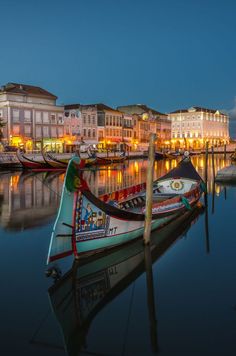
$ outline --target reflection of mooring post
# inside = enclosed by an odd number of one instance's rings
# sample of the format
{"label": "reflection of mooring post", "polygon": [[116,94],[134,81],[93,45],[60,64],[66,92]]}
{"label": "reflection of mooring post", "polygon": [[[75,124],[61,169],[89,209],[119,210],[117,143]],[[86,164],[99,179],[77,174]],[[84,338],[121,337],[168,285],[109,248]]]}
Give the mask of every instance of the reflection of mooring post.
{"label": "reflection of mooring post", "polygon": [[150,334],[152,350],[155,353],[159,352],[158,351],[157,328],[157,324],[155,308],[154,288],[153,284],[153,280],[152,263],[150,245],[145,245],[144,249],[145,259],[146,280],[147,284],[147,296],[148,310],[149,316],[150,330]]}
{"label": "reflection of mooring post", "polygon": [[205,228],[206,244],[206,251],[208,255],[210,252],[210,248],[209,233],[208,216],[208,196],[206,192],[204,195],[205,212]]}
{"label": "reflection of mooring post", "polygon": [[224,144],[224,160],[226,160],[226,144]]}
{"label": "reflection of mooring post", "polygon": [[145,217],[144,234],[143,236],[144,244],[148,244],[150,241],[151,226],[152,216],[152,209],[153,189],[153,178],[154,162],[154,158],[155,152],[154,151],[156,134],[150,134],[149,144],[149,148],[148,165],[147,172],[146,193],[146,206]]}
{"label": "reflection of mooring post", "polygon": [[205,157],[205,173],[204,177],[205,179],[205,191],[204,195],[205,211],[205,221],[206,239],[206,250],[208,254],[210,251],[209,235],[208,218],[208,191],[207,187],[208,179],[208,142],[206,142]]}

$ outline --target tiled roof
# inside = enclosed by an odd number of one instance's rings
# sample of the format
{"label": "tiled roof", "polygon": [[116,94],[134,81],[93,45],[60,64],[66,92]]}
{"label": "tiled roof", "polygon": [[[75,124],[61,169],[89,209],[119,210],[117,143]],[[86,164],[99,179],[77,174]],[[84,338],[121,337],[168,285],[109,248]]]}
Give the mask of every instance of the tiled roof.
{"label": "tiled roof", "polygon": [[81,105],[79,104],[67,104],[69,105],[64,105],[64,109],[67,110],[79,109]]}
{"label": "tiled roof", "polygon": [[115,109],[112,108],[106,105],[101,103],[96,103],[98,104],[72,104],[66,105],[64,106],[65,110],[77,109],[81,108],[92,107],[97,108],[98,111],[111,111],[122,114],[119,110]]}
{"label": "tiled roof", "polygon": [[215,114],[218,110],[220,113],[220,114],[225,115],[224,113],[219,111],[220,110],[215,109],[211,109],[199,107],[198,106],[194,106],[188,109],[185,109],[177,110],[169,113],[171,114],[182,113],[186,113],[191,112],[191,109],[195,109],[195,112],[203,112]]}
{"label": "tiled roof", "polygon": [[132,114],[136,114],[139,115],[150,111],[155,115],[167,116],[167,115],[157,111],[157,110],[150,108],[147,106],[143,104],[132,104],[134,105],[120,106],[116,108],[119,110],[128,113]]}
{"label": "tiled roof", "polygon": [[57,96],[56,96],[42,88],[37,86],[27,85],[29,84],[11,83],[7,83],[7,84],[2,86],[0,90],[0,91],[5,92],[20,94],[25,95],[31,95],[49,97],[55,99],[57,99]]}

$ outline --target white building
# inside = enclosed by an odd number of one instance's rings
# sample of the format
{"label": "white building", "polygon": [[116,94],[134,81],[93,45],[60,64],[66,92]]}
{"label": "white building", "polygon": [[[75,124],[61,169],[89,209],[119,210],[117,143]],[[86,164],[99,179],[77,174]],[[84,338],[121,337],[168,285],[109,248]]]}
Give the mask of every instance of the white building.
{"label": "white building", "polygon": [[221,145],[229,142],[229,116],[217,110],[215,110],[197,107],[192,107],[188,109],[178,110],[171,112],[168,116],[171,120],[171,142],[173,148],[183,148],[183,147],[195,149],[204,147],[207,141],[211,145]]}
{"label": "white building", "polygon": [[0,88],[0,116],[6,124],[3,130],[3,143],[6,145],[11,145],[19,147],[23,147],[27,150],[40,149],[47,145],[53,150],[58,151],[62,151],[63,147],[64,126],[63,119],[63,115],[64,107],[55,105],[57,97],[42,88],[30,85],[14,83],[8,83]]}

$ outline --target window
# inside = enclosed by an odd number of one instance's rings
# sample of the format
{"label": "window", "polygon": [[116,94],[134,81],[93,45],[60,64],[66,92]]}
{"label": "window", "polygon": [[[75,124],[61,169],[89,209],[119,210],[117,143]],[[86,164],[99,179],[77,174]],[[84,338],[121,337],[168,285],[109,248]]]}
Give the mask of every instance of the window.
{"label": "window", "polygon": [[13,135],[19,135],[20,133],[20,126],[18,125],[13,125]]}
{"label": "window", "polygon": [[41,126],[36,126],[36,138],[41,138],[42,134]]}
{"label": "window", "polygon": [[44,126],[43,129],[43,136],[45,137],[49,137],[49,127],[48,126]]}
{"label": "window", "polygon": [[50,115],[51,121],[51,123],[56,123],[56,113],[55,115],[54,113]]}
{"label": "window", "polygon": [[63,127],[59,127],[57,128],[58,132],[58,137],[63,137],[64,132],[63,131]]}
{"label": "window", "polygon": [[19,122],[19,110],[13,109],[13,122]]}
{"label": "window", "polygon": [[26,136],[30,136],[31,134],[31,125],[25,125],[24,128],[24,132]]}
{"label": "window", "polygon": [[84,129],[84,136],[88,135],[87,134],[86,129]]}
{"label": "window", "polygon": [[66,135],[69,135],[70,133],[70,127],[68,126],[66,126]]}
{"label": "window", "polygon": [[88,129],[88,137],[91,137],[91,131],[92,130]]}
{"label": "window", "polygon": [[37,112],[36,110],[36,123],[42,123],[42,117],[41,112]]}
{"label": "window", "polygon": [[49,116],[48,112],[43,112],[43,121],[44,123],[48,123],[49,121]]}
{"label": "window", "polygon": [[24,122],[31,122],[31,111],[29,110],[24,110]]}
{"label": "window", "polygon": [[95,125],[95,116],[93,114],[92,119],[92,124]]}
{"label": "window", "polygon": [[55,126],[52,126],[51,129],[51,136],[52,138],[56,138],[57,136],[57,131]]}
{"label": "window", "polygon": [[3,110],[0,110],[0,118],[4,117],[3,116]]}
{"label": "window", "polygon": [[59,124],[63,124],[63,117],[60,113],[58,116],[58,122]]}
{"label": "window", "polygon": [[83,115],[83,124],[86,124],[86,115]]}
{"label": "window", "polygon": [[90,115],[88,115],[88,124],[92,123],[91,122]]}

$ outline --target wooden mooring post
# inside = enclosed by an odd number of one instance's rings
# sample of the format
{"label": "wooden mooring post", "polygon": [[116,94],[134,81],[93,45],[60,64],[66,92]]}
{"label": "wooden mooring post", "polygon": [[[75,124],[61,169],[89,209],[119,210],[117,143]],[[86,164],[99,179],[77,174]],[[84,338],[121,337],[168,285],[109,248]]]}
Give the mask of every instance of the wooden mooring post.
{"label": "wooden mooring post", "polygon": [[205,157],[205,170],[204,179],[205,177],[206,191],[207,189],[208,173],[208,147],[209,143],[207,142],[206,142]]}
{"label": "wooden mooring post", "polygon": [[148,167],[147,170],[146,192],[146,207],[145,216],[144,233],[143,238],[144,244],[146,244],[150,243],[151,226],[152,216],[152,211],[153,189],[153,173],[154,169],[155,153],[155,143],[156,135],[154,134],[150,134],[149,145]]}
{"label": "wooden mooring post", "polygon": [[213,181],[213,185],[215,182],[215,169],[214,154],[214,148],[212,145],[211,149],[212,157],[212,167]]}

